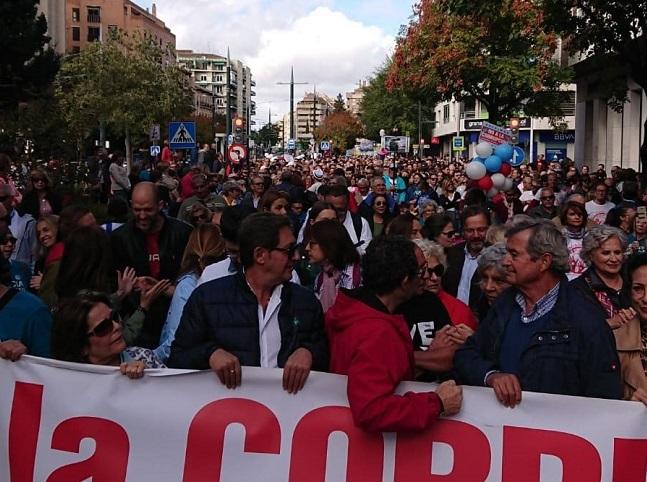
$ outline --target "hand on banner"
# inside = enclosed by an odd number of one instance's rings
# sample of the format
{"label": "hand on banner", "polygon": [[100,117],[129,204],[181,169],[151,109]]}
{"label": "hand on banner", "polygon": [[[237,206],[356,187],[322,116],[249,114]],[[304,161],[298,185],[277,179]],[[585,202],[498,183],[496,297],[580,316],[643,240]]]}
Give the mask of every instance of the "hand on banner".
{"label": "hand on banner", "polygon": [[500,373],[493,373],[487,377],[486,384],[494,389],[497,398],[504,406],[512,408],[521,402],[522,396],[521,387],[518,379],[514,374]]}
{"label": "hand on banner", "polygon": [[117,270],[117,279],[118,285],[117,296],[122,299],[129,295],[133,290],[135,286],[137,278],[136,273],[134,269],[130,267],[126,267],[123,272]]}
{"label": "hand on banner", "polygon": [[144,362],[140,361],[136,361],[132,362],[125,362],[120,365],[120,369],[121,373],[131,379],[138,379],[143,377],[145,368],[146,366]]}
{"label": "hand on banner", "polygon": [[27,347],[19,341],[15,340],[7,340],[0,343],[0,358],[5,359],[12,361],[17,361],[22,355],[27,353]]}
{"label": "hand on banner", "polygon": [[607,320],[607,322],[613,331],[625,325],[634,319],[637,315],[636,311],[632,307],[625,309],[621,309],[612,317]]}
{"label": "hand on banner", "polygon": [[231,389],[241,385],[241,368],[238,358],[230,353],[222,349],[218,349],[210,356],[209,363],[211,368],[217,375],[222,383]]}
{"label": "hand on banner", "polygon": [[442,382],[436,390],[436,394],[438,395],[442,402],[444,410],[441,414],[449,416],[457,414],[460,410],[463,398],[462,387],[456,385],[454,380]]}
{"label": "hand on banner", "polygon": [[289,393],[293,394],[302,389],[308,377],[312,364],[312,355],[310,351],[305,348],[299,348],[288,358],[285,364],[283,372],[283,389]]}
{"label": "hand on banner", "polygon": [[632,396],[631,400],[634,401],[639,401],[643,403],[643,404],[647,406],[647,391],[641,388],[638,388],[634,393]]}

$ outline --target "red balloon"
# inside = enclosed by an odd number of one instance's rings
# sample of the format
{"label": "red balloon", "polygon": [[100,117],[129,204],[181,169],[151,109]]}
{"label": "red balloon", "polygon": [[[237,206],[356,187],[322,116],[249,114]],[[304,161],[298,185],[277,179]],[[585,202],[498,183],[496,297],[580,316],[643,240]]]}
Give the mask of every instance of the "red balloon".
{"label": "red balloon", "polygon": [[493,184],[492,180],[490,176],[486,176],[478,180],[477,184],[479,188],[485,191],[489,191],[493,186]]}
{"label": "red balloon", "polygon": [[510,164],[503,162],[499,171],[502,174],[507,177],[508,176],[510,175],[512,168]]}

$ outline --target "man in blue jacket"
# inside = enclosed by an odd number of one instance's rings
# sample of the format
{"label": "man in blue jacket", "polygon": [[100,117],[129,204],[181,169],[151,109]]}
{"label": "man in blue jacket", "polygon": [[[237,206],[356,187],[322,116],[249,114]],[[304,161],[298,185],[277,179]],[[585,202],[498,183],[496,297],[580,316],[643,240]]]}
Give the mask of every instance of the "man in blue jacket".
{"label": "man in blue jacket", "polygon": [[564,238],[554,224],[547,220],[518,215],[507,232],[507,254],[503,261],[511,288],[504,292],[492,306],[476,332],[455,354],[454,366],[465,384],[492,387],[499,401],[506,406],[513,407],[521,402],[521,390],[556,394],[613,399],[621,399],[623,394],[619,364],[613,335],[599,309],[589,301],[577,295],[564,276],[568,269],[568,252]]}
{"label": "man in blue jacket", "polygon": [[303,387],[311,369],[325,371],[328,367],[328,347],[324,331],[322,307],[315,296],[305,288],[290,282],[294,264],[298,259],[297,246],[288,217],[267,213],[258,213],[250,216],[242,222],[239,232],[240,261],[244,269],[236,274],[204,283],[193,292],[186,304],[171,350],[168,366],[179,368],[198,369],[211,368],[229,389],[241,385],[241,365],[283,369],[283,388],[293,394]]}

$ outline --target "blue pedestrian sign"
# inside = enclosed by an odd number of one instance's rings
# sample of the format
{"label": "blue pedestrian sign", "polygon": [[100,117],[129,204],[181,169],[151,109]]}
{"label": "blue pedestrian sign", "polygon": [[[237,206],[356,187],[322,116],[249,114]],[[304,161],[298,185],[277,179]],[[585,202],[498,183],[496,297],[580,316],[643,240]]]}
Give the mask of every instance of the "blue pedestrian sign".
{"label": "blue pedestrian sign", "polygon": [[169,147],[172,149],[191,149],[196,147],[196,131],[195,122],[170,122],[168,131]]}
{"label": "blue pedestrian sign", "polygon": [[287,145],[287,146],[289,150],[293,150],[296,149],[296,141],[293,139],[289,139]]}
{"label": "blue pedestrian sign", "polygon": [[330,150],[330,143],[327,141],[322,141],[320,144],[320,148],[322,151],[326,151]]}
{"label": "blue pedestrian sign", "polygon": [[150,146],[150,155],[152,156],[156,156],[160,155],[161,149],[159,145],[152,145],[154,146]]}
{"label": "blue pedestrian sign", "polygon": [[511,165],[515,167],[519,166],[524,162],[525,158],[525,151],[521,148],[517,146],[513,146],[513,152],[511,160],[509,162]]}

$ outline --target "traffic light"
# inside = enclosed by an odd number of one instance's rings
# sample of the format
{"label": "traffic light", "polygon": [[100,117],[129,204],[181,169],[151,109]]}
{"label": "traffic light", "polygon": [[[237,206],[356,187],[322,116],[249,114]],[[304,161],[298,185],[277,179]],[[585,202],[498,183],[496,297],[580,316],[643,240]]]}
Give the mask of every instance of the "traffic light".
{"label": "traffic light", "polygon": [[245,120],[241,117],[235,116],[232,121],[233,127],[233,134],[234,142],[240,144],[244,142],[245,126]]}
{"label": "traffic light", "polygon": [[511,142],[514,146],[515,145],[519,143],[519,135],[520,119],[516,117],[512,117],[509,121],[509,126],[511,133]]}

